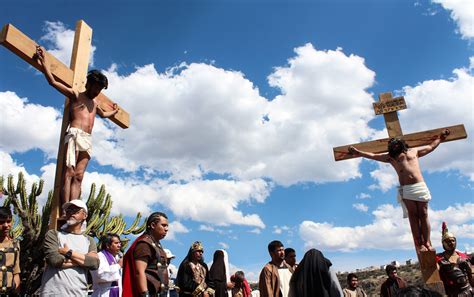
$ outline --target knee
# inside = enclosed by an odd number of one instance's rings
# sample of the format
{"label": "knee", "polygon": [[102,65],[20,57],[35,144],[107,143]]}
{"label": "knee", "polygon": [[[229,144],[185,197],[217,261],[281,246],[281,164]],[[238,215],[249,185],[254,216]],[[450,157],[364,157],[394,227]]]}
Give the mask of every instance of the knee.
{"label": "knee", "polygon": [[75,172],[74,175],[74,180],[77,182],[81,183],[84,177],[84,173],[82,172]]}
{"label": "knee", "polygon": [[67,168],[65,172],[65,177],[66,179],[70,179],[74,177],[75,176],[75,172],[73,168]]}
{"label": "knee", "polygon": [[418,212],[418,214],[420,217],[421,218],[426,219],[428,216],[428,211],[427,207],[421,207]]}

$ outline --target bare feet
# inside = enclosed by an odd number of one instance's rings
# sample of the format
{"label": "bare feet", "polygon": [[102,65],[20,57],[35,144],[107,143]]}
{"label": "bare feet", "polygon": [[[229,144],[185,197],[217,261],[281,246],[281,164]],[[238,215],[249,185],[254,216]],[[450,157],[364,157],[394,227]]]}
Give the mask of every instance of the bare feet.
{"label": "bare feet", "polygon": [[427,252],[428,250],[426,246],[422,245],[421,245],[419,246],[418,247],[420,252]]}
{"label": "bare feet", "polygon": [[424,247],[428,250],[426,251],[435,251],[435,250],[430,244],[426,243],[425,245],[424,243]]}

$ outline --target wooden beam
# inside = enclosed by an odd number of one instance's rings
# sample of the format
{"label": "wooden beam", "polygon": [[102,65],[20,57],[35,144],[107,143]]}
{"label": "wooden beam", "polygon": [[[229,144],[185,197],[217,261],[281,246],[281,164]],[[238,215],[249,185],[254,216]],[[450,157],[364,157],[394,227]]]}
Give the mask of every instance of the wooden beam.
{"label": "wooden beam", "polygon": [[[92,30],[83,20],[77,21],[71,61],[71,69],[73,73],[73,79],[71,83],[75,88],[81,91],[84,90],[86,81],[85,80],[87,73],[90,55],[92,36]],[[63,181],[63,172],[65,164],[65,147],[64,140],[67,128],[69,127],[70,109],[69,98],[66,97],[61,129],[58,153],[52,204],[52,208],[49,227],[51,229],[58,229],[58,219],[62,213],[60,196],[61,196]]]}
{"label": "wooden beam", "polygon": [[374,111],[376,115],[378,115],[396,111],[406,109],[407,107],[404,97],[403,96],[401,97],[393,98],[392,100],[385,102],[374,102],[373,105]]}
{"label": "wooden beam", "polygon": [[[385,113],[383,114],[387,130],[388,133],[390,138],[397,137],[403,135],[397,112],[393,111],[394,112]],[[383,93],[379,95],[379,101],[382,103],[386,103],[391,101],[392,97],[391,93]]]}
{"label": "wooden beam", "polygon": [[[0,44],[4,46],[17,55],[32,66],[41,71],[42,69],[33,57],[35,56],[37,43],[24,34],[11,24],[6,24],[2,29],[0,37]],[[45,54],[51,66],[51,71],[54,77],[59,81],[70,87],[79,87],[74,85],[73,71],[68,67],[49,53],[45,51]],[[130,124],[130,118],[129,113],[119,106],[120,111],[109,119],[122,128],[128,128]],[[97,99],[101,108],[105,111],[109,111],[113,110],[113,101],[103,94],[101,93]],[[81,85],[85,83],[85,73],[84,78],[76,83]]]}
{"label": "wooden beam", "polygon": [[[446,129],[450,129],[450,134],[441,142],[447,142],[467,138],[467,134],[464,125],[458,125],[435,129],[421,132],[413,133],[401,136],[400,138],[404,139],[410,147],[415,147],[430,144],[436,136],[441,134]],[[333,148],[334,157],[336,161],[344,160],[359,157],[348,153],[348,149],[351,145],[361,150],[376,153],[380,153],[387,152],[387,146],[389,138],[376,140],[367,142],[351,144]]]}

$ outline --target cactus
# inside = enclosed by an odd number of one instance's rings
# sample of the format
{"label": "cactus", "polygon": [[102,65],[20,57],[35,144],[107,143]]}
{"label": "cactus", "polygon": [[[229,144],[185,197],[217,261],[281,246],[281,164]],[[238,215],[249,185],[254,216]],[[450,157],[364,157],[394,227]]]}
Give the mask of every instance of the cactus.
{"label": "cactus", "polygon": [[[37,198],[42,194],[44,183],[43,179],[37,183],[33,183],[29,194],[27,194],[23,173],[19,172],[16,187],[12,175],[8,175],[6,187],[4,185],[5,179],[0,175],[0,191],[4,199],[4,206],[13,205],[14,218],[13,227],[10,232],[11,237],[20,240],[21,289],[21,295],[34,295],[41,283],[41,277],[44,270],[44,259],[42,250],[37,247],[42,247],[44,238],[47,231],[52,205],[52,190],[49,194],[40,214]],[[99,243],[102,236],[109,232],[117,233],[119,235],[138,234],[143,232],[146,227],[146,218],[140,226],[141,213],[137,214],[132,224],[128,227],[122,215],[109,217],[113,202],[110,195],[106,193],[105,185],[101,186],[96,196],[96,185],[92,184],[89,196],[86,203],[88,207],[87,234],[95,238]],[[122,242],[122,250],[126,249],[130,239],[123,237]]]}

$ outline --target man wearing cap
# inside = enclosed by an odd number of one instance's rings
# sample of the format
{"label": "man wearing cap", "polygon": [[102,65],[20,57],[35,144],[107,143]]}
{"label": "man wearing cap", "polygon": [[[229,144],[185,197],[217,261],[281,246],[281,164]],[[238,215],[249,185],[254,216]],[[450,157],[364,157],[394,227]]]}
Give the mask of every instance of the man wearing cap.
{"label": "man wearing cap", "polygon": [[178,293],[176,289],[175,284],[177,273],[177,268],[175,265],[171,264],[171,260],[175,258],[175,255],[168,249],[164,249],[164,250],[166,254],[168,267],[169,281],[169,286],[168,297],[178,297]]}
{"label": "man wearing cap", "polygon": [[169,283],[168,279],[167,260],[166,254],[160,242],[167,234],[169,225],[166,214],[159,212],[154,212],[147,219],[145,232],[137,238],[128,250],[124,257],[123,292],[123,296],[158,297],[167,297]]}
{"label": "man wearing cap", "polygon": [[87,296],[88,289],[87,282],[87,274],[88,270],[96,270],[99,266],[99,261],[96,244],[93,238],[84,233],[86,226],[86,220],[88,212],[86,204],[82,200],[76,199],[64,204],[63,209],[65,216],[66,222],[59,231],[53,229],[46,232],[43,248],[47,265],[42,277],[42,283],[40,291],[40,296]]}
{"label": "man wearing cap", "polygon": [[191,246],[186,257],[179,266],[176,283],[179,288],[179,297],[209,297],[214,296],[214,290],[209,285],[209,270],[207,265],[204,261],[203,255],[204,251],[202,243],[196,240]]}
{"label": "man wearing cap", "polygon": [[445,288],[445,291],[448,296],[474,296],[472,272],[469,262],[469,257],[465,254],[456,250],[456,238],[453,233],[449,232],[445,222],[442,223],[442,243],[444,251],[436,255],[437,264],[439,268],[440,276]]}

